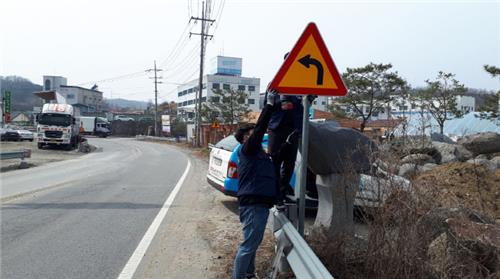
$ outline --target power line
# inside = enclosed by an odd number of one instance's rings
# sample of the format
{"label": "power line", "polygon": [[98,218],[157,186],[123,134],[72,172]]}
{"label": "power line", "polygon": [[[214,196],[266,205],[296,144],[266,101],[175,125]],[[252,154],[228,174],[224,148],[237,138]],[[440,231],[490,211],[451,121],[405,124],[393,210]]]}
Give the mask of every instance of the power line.
{"label": "power line", "polygon": [[118,76],[110,78],[99,80],[86,82],[78,84],[75,86],[80,86],[88,84],[93,84],[97,83],[110,82],[123,79],[139,77],[141,74],[145,74],[145,71],[139,71],[141,72],[136,72],[128,74]]}
{"label": "power line", "polygon": [[198,54],[199,48],[200,46],[196,44],[196,45],[193,46],[185,56],[183,59],[178,59],[178,64],[172,63],[170,67],[168,67],[168,71],[173,71],[178,68],[179,68],[185,64],[186,60],[188,60],[192,58],[197,52]]}
{"label": "power line", "polygon": [[196,57],[196,52],[200,51],[199,50],[199,46],[192,49],[194,50],[189,57],[185,59],[177,66],[172,70],[169,70],[169,74],[166,78],[170,80],[174,79],[174,77],[178,77],[183,75],[181,74],[187,73],[185,72],[193,67],[189,67],[191,66],[195,66],[194,62],[197,56]]}
{"label": "power line", "polygon": [[186,36],[188,29],[190,25],[190,20],[186,25],[179,38],[176,43],[172,49],[170,53],[167,57],[160,65],[165,65],[170,62],[171,59],[176,57],[177,52],[181,49],[180,45],[185,43],[187,40]]}
{"label": "power line", "polygon": [[222,0],[221,4],[219,6],[218,12],[217,12],[215,25],[214,27],[213,34],[214,36],[220,24],[220,22],[222,14],[225,4],[225,0]]}
{"label": "power line", "polygon": [[[198,73],[198,69],[196,69],[192,74],[187,77],[184,81],[179,84],[180,85],[186,84],[186,83],[194,78],[195,78]],[[170,91],[162,95],[160,95],[160,98],[163,98],[164,100],[173,93],[177,93],[177,88],[178,87],[174,88]]]}

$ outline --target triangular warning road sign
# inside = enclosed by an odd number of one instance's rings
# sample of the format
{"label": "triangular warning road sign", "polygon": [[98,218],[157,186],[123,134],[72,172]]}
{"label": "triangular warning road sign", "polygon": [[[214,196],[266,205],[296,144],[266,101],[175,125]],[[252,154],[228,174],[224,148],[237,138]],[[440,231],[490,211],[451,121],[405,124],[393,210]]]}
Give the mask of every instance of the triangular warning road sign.
{"label": "triangular warning road sign", "polygon": [[314,23],[309,23],[292,50],[287,57],[276,75],[270,85],[270,89],[274,89],[283,94],[312,95],[341,96],[345,96],[347,92],[346,88],[321,36],[318,29]]}

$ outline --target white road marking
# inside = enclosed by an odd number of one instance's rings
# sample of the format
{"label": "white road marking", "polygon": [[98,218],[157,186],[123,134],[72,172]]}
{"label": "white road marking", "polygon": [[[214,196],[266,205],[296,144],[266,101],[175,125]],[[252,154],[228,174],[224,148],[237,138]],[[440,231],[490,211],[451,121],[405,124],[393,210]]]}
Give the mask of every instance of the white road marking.
{"label": "white road marking", "polygon": [[129,259],[127,263],[118,277],[118,279],[131,279],[133,276],[146,252],[154,237],[159,227],[166,215],[175,198],[181,187],[189,171],[191,164],[188,158],[188,163],[186,169],[160,210],[143,237],[132,255]]}

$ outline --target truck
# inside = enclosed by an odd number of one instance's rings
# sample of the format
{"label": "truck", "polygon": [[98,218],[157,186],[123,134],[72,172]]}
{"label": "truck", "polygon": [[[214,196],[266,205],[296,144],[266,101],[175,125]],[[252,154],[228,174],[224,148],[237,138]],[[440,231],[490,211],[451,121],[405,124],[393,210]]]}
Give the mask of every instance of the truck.
{"label": "truck", "polygon": [[83,132],[84,134],[93,135],[101,137],[106,137],[110,135],[111,133],[110,128],[110,124],[106,118],[98,117],[82,117],[84,116],[80,117],[81,127],[83,127]]}
{"label": "truck", "polygon": [[48,104],[44,104],[41,112],[38,116],[37,133],[38,148],[41,149],[45,146],[59,146],[69,150],[76,148],[81,139],[79,132],[80,130],[80,114],[79,109],[67,104],[57,104],[52,103]]}

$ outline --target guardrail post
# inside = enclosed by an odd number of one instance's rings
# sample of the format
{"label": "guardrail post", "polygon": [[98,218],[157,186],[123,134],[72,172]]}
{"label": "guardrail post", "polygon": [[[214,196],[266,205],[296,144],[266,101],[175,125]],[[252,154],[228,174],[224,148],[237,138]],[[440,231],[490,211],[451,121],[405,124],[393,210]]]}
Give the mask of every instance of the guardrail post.
{"label": "guardrail post", "polygon": [[296,220],[297,216],[297,205],[288,207],[286,207],[285,211],[280,212],[275,210],[271,211],[273,216],[273,232],[277,241],[276,240],[275,252],[276,254],[273,263],[272,268],[273,266],[272,278],[276,278],[278,272],[290,272],[291,270],[286,259],[286,255],[285,251],[289,249],[286,248],[291,244],[287,241],[286,237],[281,229],[284,225],[282,221],[278,218],[278,214],[282,213],[288,215],[292,210],[294,213]]}
{"label": "guardrail post", "polygon": [[318,175],[317,178],[316,183],[318,191],[318,210],[314,225],[316,227],[325,227],[332,236],[338,233],[346,233],[351,234],[353,231],[354,222],[353,221],[353,209],[356,190],[359,184],[360,176],[359,174],[349,175],[348,176],[340,174],[331,174],[327,175]]}

